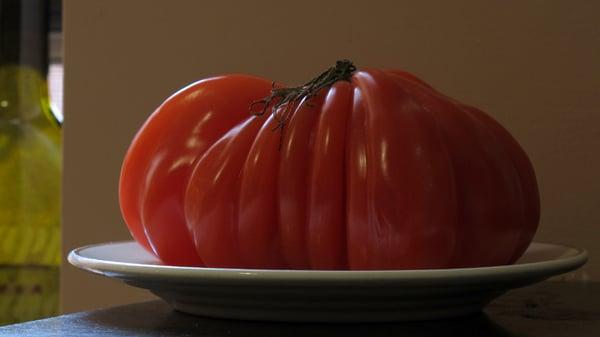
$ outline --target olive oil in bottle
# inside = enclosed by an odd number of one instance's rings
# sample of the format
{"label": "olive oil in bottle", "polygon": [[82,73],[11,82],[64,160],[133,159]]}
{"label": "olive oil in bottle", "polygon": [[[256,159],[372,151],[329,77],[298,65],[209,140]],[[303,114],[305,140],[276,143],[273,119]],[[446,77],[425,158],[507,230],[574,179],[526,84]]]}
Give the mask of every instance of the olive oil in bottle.
{"label": "olive oil in bottle", "polygon": [[58,309],[58,268],[60,264],[60,194],[61,172],[61,127],[50,108],[46,78],[48,67],[48,0],[0,0],[0,322],[7,323],[47,316],[56,313]]}

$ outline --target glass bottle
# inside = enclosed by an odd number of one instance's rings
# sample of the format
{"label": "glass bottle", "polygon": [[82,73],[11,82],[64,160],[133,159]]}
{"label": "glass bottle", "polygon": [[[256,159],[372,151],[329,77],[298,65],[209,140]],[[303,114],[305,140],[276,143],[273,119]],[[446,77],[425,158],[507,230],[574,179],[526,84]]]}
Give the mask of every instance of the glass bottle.
{"label": "glass bottle", "polygon": [[58,269],[61,261],[60,248],[60,217],[61,151],[61,133],[60,124],[50,108],[46,78],[48,67],[48,0],[0,0],[0,324],[39,318],[55,314],[58,309]]}

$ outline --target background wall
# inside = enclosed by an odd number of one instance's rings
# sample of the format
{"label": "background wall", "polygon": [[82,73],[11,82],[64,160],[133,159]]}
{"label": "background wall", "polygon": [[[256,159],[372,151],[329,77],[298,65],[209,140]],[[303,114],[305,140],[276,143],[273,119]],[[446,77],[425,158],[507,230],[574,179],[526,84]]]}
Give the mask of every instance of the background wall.
{"label": "background wall", "polygon": [[[318,73],[340,58],[351,58],[356,64],[409,70],[449,95],[487,111],[509,129],[530,155],[537,172],[542,198],[542,221],[536,240],[559,242],[590,249],[592,259],[577,277],[600,279],[599,209],[600,181],[600,29],[598,23],[599,1],[311,1],[233,1],[65,0],[65,100],[64,251],[91,243],[129,239],[118,208],[117,187],[120,164],[129,142],[142,122],[165,97],[187,83],[210,75],[233,72],[244,72],[297,84]],[[63,307],[67,311],[124,303],[150,297],[146,293],[65,265],[63,272]]]}

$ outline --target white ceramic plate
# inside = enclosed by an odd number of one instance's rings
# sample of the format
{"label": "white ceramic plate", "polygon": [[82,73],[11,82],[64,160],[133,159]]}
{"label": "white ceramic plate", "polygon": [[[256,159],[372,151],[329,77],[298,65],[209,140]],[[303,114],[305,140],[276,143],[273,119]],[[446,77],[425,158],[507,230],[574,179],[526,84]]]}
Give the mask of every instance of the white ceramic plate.
{"label": "white ceramic plate", "polygon": [[371,271],[328,271],[229,269],[165,266],[135,242],[121,242],[94,245],[73,250],[68,257],[70,263],[80,268],[124,281],[133,286],[147,289],[165,300],[177,310],[188,313],[215,317],[256,320],[297,321],[380,321],[436,319],[463,315],[480,311],[487,303],[510,289],[536,283],[549,277],[576,269],[586,263],[587,255],[585,250],[547,243],[533,243],[521,259],[515,265],[476,268],[425,270]]}

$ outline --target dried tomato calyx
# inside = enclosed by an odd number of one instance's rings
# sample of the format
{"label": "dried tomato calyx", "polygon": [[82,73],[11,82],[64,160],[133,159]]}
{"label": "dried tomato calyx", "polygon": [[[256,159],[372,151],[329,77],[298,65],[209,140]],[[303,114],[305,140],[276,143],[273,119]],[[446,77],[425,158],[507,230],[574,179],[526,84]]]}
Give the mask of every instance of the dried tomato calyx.
{"label": "dried tomato calyx", "polygon": [[[350,81],[353,73],[358,68],[349,60],[344,59],[336,61],[336,65],[331,67],[316,77],[301,86],[291,87],[277,88],[274,81],[270,95],[251,104],[250,109],[255,116],[261,116],[265,114],[270,106],[273,115],[278,122],[278,126],[274,129],[279,129],[283,130],[289,114],[288,108],[304,100],[306,101],[317,94],[321,89],[330,87],[335,83],[339,81]],[[258,105],[262,107],[260,111],[254,111],[253,108]]]}

